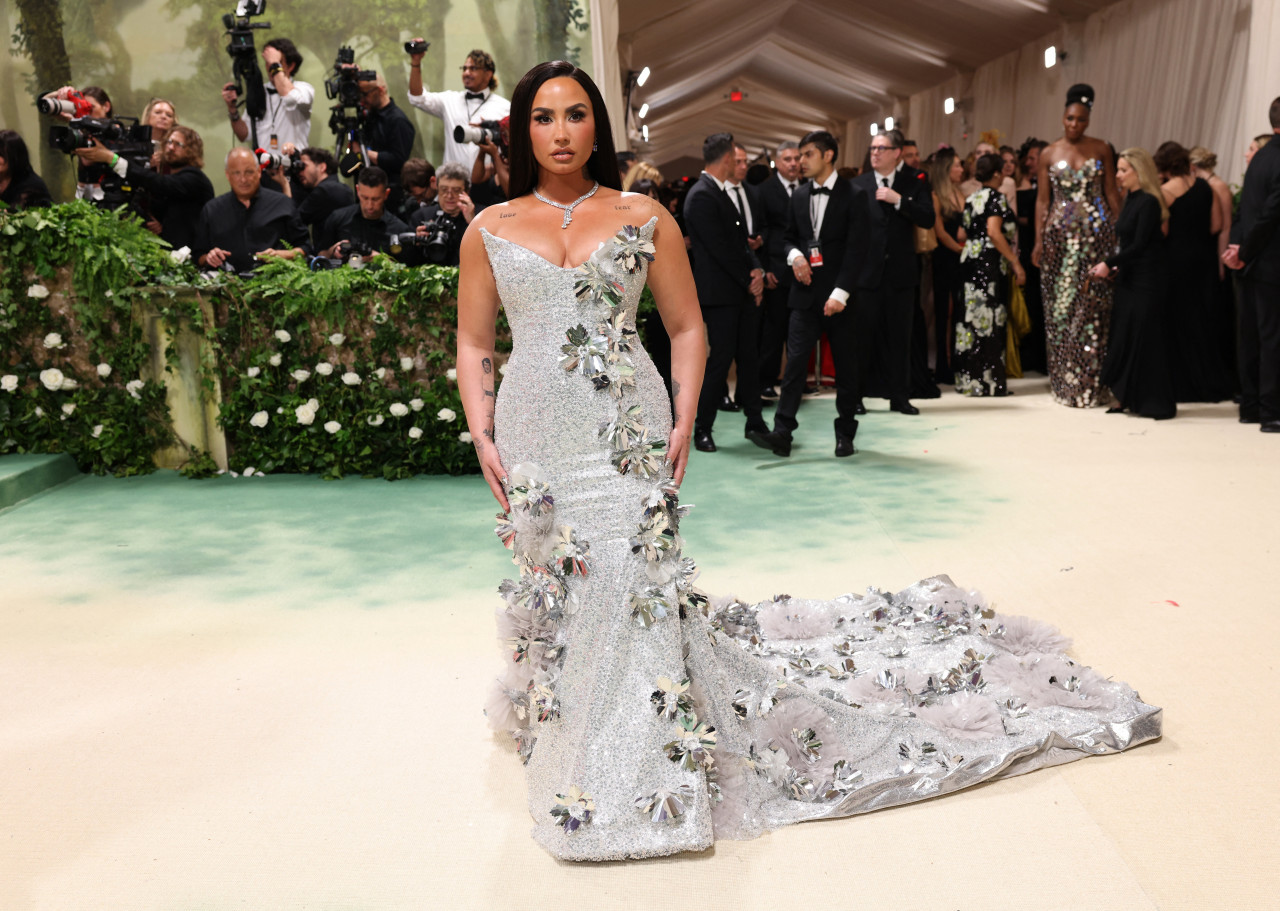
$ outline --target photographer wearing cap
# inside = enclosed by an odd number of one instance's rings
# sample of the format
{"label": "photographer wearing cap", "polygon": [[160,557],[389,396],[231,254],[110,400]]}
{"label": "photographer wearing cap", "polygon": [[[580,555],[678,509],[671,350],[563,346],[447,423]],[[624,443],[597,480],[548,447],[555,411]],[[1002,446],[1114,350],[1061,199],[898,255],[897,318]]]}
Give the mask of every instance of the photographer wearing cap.
{"label": "photographer wearing cap", "polygon": [[406,114],[391,100],[384,77],[380,75],[372,81],[359,81],[360,105],[364,113],[363,139],[369,163],[376,166],[384,172],[390,184],[392,209],[398,207],[403,195],[400,185],[401,168],[411,155],[416,131]]}
{"label": "photographer wearing cap", "polygon": [[460,261],[460,244],[468,225],[475,216],[476,208],[469,194],[466,168],[458,163],[446,163],[439,168],[436,174],[437,204],[420,209],[410,220],[419,237],[435,238],[443,243],[437,244],[434,253],[429,249],[423,253],[427,261],[442,265],[458,266]]}
{"label": "photographer wearing cap", "polygon": [[[479,150],[475,145],[455,140],[455,127],[478,123],[483,120],[498,121],[509,114],[510,102],[494,93],[498,84],[494,75],[495,65],[492,57],[485,51],[476,48],[469,54],[461,68],[464,91],[448,90],[430,93],[425,90],[421,74],[421,61],[426,49],[421,53],[410,53],[409,101],[416,107],[442,120],[444,127],[444,163],[461,163],[469,172]],[[418,38],[409,43],[425,42]]]}
{"label": "photographer wearing cap", "polygon": [[[292,259],[309,248],[306,229],[298,216],[292,200],[280,193],[263,192],[261,186],[261,169],[256,155],[249,149],[237,147],[227,154],[225,173],[231,188],[229,192],[213,199],[204,206],[197,225],[192,254],[199,266],[211,269],[228,268],[242,274],[255,268],[257,259],[272,257]],[[295,249],[281,249],[285,242]]]}
{"label": "photographer wearing cap", "polygon": [[411,232],[410,227],[387,210],[390,188],[388,176],[379,166],[369,166],[361,170],[356,182],[357,203],[335,211],[326,220],[317,235],[318,255],[342,259],[340,245],[347,243],[354,247],[386,252],[391,235],[407,234]]}
{"label": "photographer wearing cap", "polygon": [[[253,121],[259,146],[272,151],[281,151],[287,142],[301,149],[309,144],[310,118],[315,95],[314,87],[308,83],[292,79],[304,59],[293,42],[286,38],[275,38],[263,45],[262,56],[269,80],[264,86],[266,93],[266,111],[264,117]],[[245,141],[251,138],[250,122],[241,115],[234,83],[227,83],[221,92],[237,140]]]}
{"label": "photographer wearing cap", "polygon": [[195,227],[205,204],[214,198],[214,188],[203,171],[203,142],[196,130],[185,126],[174,126],[166,134],[162,144],[157,170],[142,166],[138,161],[121,158],[95,139],[92,147],[75,152],[83,163],[106,164],[122,179],[149,192],[147,228],[157,234],[175,249],[193,246],[195,238]]}

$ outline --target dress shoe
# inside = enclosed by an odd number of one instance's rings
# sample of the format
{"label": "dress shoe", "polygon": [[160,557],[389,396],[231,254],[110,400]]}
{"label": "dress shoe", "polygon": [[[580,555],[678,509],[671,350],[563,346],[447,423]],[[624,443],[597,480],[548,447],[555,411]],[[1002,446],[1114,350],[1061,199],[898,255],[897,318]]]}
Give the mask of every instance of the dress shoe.
{"label": "dress shoe", "polygon": [[748,439],[753,439],[753,434],[768,434],[770,431],[768,425],[761,421],[753,423],[749,421],[745,428],[745,437]]}
{"label": "dress shoe", "polygon": [[741,406],[733,400],[730,396],[726,395],[718,407],[720,411],[737,412],[741,410]]}
{"label": "dress shoe", "polygon": [[903,401],[899,402],[890,402],[890,410],[906,415],[919,415],[919,409],[914,406],[908,401]]}
{"label": "dress shoe", "polygon": [[762,389],[760,395],[761,399],[769,401],[777,400],[779,397],[779,393],[775,386],[770,385]]}
{"label": "dress shoe", "polygon": [[823,391],[821,385],[810,385],[805,387],[804,392],[805,395],[814,395],[819,394]]}
{"label": "dress shoe", "polygon": [[767,432],[752,431],[747,431],[747,438],[757,446],[772,451],[776,456],[786,457],[790,456],[792,439],[790,434],[775,431]]}
{"label": "dress shoe", "polygon": [[854,445],[853,438],[844,436],[840,434],[836,434],[836,438],[835,457],[845,457],[852,456],[856,451]]}
{"label": "dress shoe", "polygon": [[1246,412],[1240,414],[1239,422],[1243,424],[1253,424],[1260,423],[1260,416],[1255,412]]}
{"label": "dress shoe", "polygon": [[1270,421],[1261,422],[1259,430],[1265,433],[1280,433],[1280,420],[1272,420]]}
{"label": "dress shoe", "polygon": [[1116,405],[1106,410],[1105,414],[1123,414],[1125,411],[1124,407],[1120,405]]}
{"label": "dress shoe", "polygon": [[857,415],[866,415],[867,411],[865,405],[862,400],[858,400],[854,407],[854,413]]}
{"label": "dress shoe", "polygon": [[696,450],[704,452],[717,452],[717,447],[709,430],[695,429],[694,436],[694,443]]}

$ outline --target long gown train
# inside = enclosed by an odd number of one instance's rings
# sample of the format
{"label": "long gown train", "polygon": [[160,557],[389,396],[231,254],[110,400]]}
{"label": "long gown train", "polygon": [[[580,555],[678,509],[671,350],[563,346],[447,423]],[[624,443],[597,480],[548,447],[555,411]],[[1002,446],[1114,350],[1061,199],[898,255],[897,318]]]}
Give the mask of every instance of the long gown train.
{"label": "long gown train", "polygon": [[525,765],[534,836],[554,857],[575,860],[623,859],[705,849],[717,838],[747,838],[789,823],[865,812],[1088,756],[1121,750],[1160,736],[1161,710],[1065,655],[1070,641],[1042,623],[995,612],[981,596],[935,576],[896,594],[874,590],[823,601],[781,596],[756,604],[709,598],[695,587],[696,567],[682,552],[681,507],[664,458],[672,418],[665,388],[634,333],[635,310],[653,257],[656,219],[641,227],[627,226],[577,269],[558,267],[511,241],[481,232],[515,342],[496,404],[496,442],[509,475],[510,514],[499,514],[497,533],[513,553],[519,577],[502,583],[498,626],[507,661],[486,711],[494,728],[512,734]]}

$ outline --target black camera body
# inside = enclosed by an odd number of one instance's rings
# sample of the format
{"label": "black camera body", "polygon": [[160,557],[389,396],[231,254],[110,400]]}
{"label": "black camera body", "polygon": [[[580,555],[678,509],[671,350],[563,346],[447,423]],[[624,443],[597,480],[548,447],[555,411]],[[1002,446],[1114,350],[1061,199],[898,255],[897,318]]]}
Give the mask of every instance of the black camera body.
{"label": "black camera body", "polygon": [[425,54],[430,46],[430,42],[423,40],[418,41],[405,41],[404,48],[407,54],[412,55]]}
{"label": "black camera body", "polygon": [[354,62],[354,50],[349,47],[340,47],[334,66],[333,76],[325,81],[326,94],[329,99],[339,102],[334,106],[355,107],[360,106],[361,96],[358,82],[377,80],[377,71],[356,69]]}
{"label": "black camera body", "polygon": [[453,136],[455,142],[465,142],[478,145],[483,144],[494,144],[505,159],[509,153],[506,141],[503,137],[503,131],[500,121],[482,120],[478,125],[460,124],[455,126]]}
{"label": "black camera body", "polygon": [[234,13],[222,15],[222,24],[229,41],[226,49],[233,62],[233,73],[236,95],[245,97],[245,112],[254,120],[262,119],[266,112],[266,95],[253,37],[253,30],[270,29],[270,23],[255,23],[250,20],[266,11],[266,0],[240,0]]}
{"label": "black camera body", "polygon": [[[365,139],[366,112],[360,103],[362,99],[359,82],[377,80],[377,71],[356,69],[354,62],[354,49],[345,46],[339,48],[332,76],[324,82],[327,97],[337,102],[331,107],[329,126],[336,139],[335,152],[339,174],[343,177],[351,177],[369,163],[364,151]],[[351,151],[352,144],[359,144],[361,151],[359,155]]]}
{"label": "black camera body", "polygon": [[347,263],[352,256],[359,256],[366,259],[375,252],[375,248],[363,242],[346,240],[337,244],[337,257],[314,256],[309,261],[309,266],[312,271],[320,271],[338,268]]}
{"label": "black camera body", "polygon": [[[421,248],[424,261],[433,264],[443,264],[448,258],[449,250],[458,225],[441,210],[424,224],[425,231],[424,235],[415,235],[413,245]],[[405,235],[398,235],[393,238],[393,242],[398,238],[408,239]],[[392,253],[399,252],[392,247]]]}
{"label": "black camera body", "polygon": [[71,121],[67,126],[54,126],[50,128],[49,139],[50,146],[66,154],[73,154],[75,150],[92,147],[94,139],[123,157],[142,156],[149,159],[153,151],[150,126],[133,121],[132,125],[119,118],[104,118],[80,117]]}

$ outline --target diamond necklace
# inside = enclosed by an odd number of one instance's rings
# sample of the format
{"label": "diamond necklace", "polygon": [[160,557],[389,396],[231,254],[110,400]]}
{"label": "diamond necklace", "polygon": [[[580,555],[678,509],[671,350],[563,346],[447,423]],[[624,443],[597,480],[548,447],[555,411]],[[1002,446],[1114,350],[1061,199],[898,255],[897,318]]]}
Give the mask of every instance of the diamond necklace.
{"label": "diamond necklace", "polygon": [[572,221],[572,214],[575,207],[596,193],[600,185],[597,180],[590,190],[571,203],[567,204],[559,203],[542,196],[535,187],[533,194],[537,199],[545,203],[558,208],[563,209],[565,213],[562,225],[562,229],[567,229]]}

